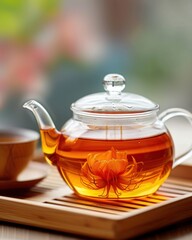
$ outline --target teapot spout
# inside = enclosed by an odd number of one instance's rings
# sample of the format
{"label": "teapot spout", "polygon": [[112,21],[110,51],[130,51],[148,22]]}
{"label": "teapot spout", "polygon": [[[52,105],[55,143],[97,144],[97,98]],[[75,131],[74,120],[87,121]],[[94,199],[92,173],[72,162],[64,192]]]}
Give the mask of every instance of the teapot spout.
{"label": "teapot spout", "polygon": [[56,148],[57,148],[59,140],[61,134],[60,132],[56,130],[55,126],[50,116],[43,106],[39,103],[34,100],[30,100],[23,105],[23,107],[28,109],[32,111],[38,123],[40,130],[42,146],[42,150],[44,154],[45,158],[49,164],[54,165],[56,164],[57,160]]}
{"label": "teapot spout", "polygon": [[55,126],[50,116],[46,110],[41,104],[34,100],[28,100],[23,106],[23,107],[28,109],[32,111],[37,121],[38,125],[40,129],[46,129],[50,128],[55,129]]}

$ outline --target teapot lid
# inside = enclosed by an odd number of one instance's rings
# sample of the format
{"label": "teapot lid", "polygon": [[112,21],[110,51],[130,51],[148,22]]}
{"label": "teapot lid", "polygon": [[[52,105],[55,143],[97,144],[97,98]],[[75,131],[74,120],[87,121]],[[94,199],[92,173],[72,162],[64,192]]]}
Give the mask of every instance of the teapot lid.
{"label": "teapot lid", "polygon": [[106,92],[97,93],[88,95],[82,98],[81,98],[71,105],[71,110],[75,113],[86,115],[99,114],[137,114],[157,110],[159,109],[159,105],[156,104],[150,100],[142,96],[131,93],[126,93],[122,92],[125,87],[125,79],[122,75],[116,74],[109,74],[104,77],[103,81],[103,85]]}

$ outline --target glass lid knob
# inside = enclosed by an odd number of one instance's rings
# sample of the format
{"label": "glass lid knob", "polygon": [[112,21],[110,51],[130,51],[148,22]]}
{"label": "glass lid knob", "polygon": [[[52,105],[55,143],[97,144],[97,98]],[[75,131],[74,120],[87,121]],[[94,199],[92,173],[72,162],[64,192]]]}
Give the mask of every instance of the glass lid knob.
{"label": "glass lid knob", "polygon": [[122,75],[116,74],[109,74],[105,76],[103,80],[103,85],[106,92],[110,95],[120,95],[121,93],[125,87],[125,79]]}

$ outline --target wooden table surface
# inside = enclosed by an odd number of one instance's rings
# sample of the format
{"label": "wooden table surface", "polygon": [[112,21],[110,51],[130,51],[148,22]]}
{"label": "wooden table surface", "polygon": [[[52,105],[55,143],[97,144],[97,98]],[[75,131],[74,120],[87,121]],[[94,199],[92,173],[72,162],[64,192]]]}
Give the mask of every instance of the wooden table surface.
{"label": "wooden table surface", "polygon": [[[4,222],[0,224],[0,239],[3,240],[42,240],[77,240],[88,239],[90,238],[80,236],[72,235],[65,233],[61,233],[47,230],[20,225],[9,223],[4,223]],[[174,225],[168,226],[170,227],[163,228],[157,231],[153,232],[134,238],[136,240],[142,239],[143,240],[152,240],[156,239],[156,240],[160,239],[167,240],[188,240],[192,239],[192,219],[188,219],[188,220],[180,222]]]}

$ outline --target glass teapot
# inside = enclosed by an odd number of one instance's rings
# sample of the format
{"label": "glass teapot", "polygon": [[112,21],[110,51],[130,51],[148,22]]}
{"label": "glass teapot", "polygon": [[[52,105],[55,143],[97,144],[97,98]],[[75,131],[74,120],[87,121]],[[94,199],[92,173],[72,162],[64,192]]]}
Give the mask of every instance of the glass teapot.
{"label": "glass teapot", "polygon": [[74,117],[67,121],[60,131],[56,130],[55,126],[49,115],[42,105],[35,101],[31,100],[25,103],[24,107],[30,109],[34,114],[38,123],[40,130],[43,152],[48,163],[56,166],[63,179],[74,192],[80,196],[107,199],[127,198],[138,197],[151,194],[155,192],[167,178],[173,168],[185,160],[187,156],[192,155],[191,149],[182,154],[181,157],[175,158],[174,142],[167,128],[164,123],[169,119],[179,115],[185,118],[192,124],[192,114],[186,110],[177,108],[169,109],[158,115],[159,106],[146,98],[135,94],[122,92],[125,87],[125,80],[123,76],[116,74],[107,74],[103,81],[104,88],[107,92],[93,94],[83,97],[71,105]]}

